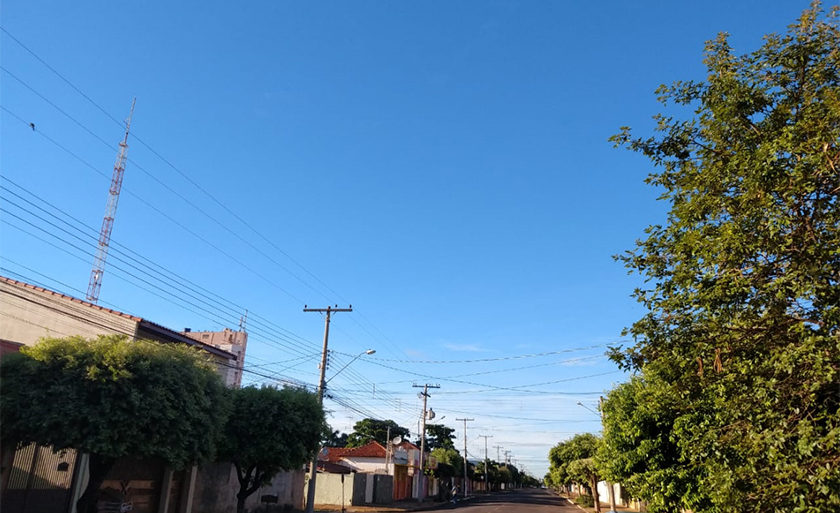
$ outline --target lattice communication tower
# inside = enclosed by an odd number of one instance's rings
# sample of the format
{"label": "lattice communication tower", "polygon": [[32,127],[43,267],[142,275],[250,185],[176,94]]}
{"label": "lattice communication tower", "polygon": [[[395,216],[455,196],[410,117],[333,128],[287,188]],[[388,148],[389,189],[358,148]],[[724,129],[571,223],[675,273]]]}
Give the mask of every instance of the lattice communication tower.
{"label": "lattice communication tower", "polygon": [[105,213],[98,243],[98,247],[91,273],[87,293],[87,300],[95,304],[98,300],[104,269],[109,247],[113,225],[122,184],[128,147],[127,141],[136,98],[134,98],[129,116],[126,120],[126,128],[124,140],[119,143],[120,147],[114,169]]}

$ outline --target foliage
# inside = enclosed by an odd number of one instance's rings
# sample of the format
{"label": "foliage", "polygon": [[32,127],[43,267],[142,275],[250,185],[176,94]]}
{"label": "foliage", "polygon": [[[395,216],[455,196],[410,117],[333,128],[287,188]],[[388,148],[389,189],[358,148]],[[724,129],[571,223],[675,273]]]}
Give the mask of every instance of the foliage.
{"label": "foliage", "polygon": [[304,389],[287,387],[280,389],[268,386],[260,388],[252,386],[228,391],[232,399],[233,409],[225,426],[223,439],[219,443],[218,461],[231,462],[236,468],[240,486],[237,511],[243,512],[246,499],[279,472],[299,468],[313,458],[319,447],[321,441],[328,432],[323,409],[318,400],[317,395]]}
{"label": "foliage", "polygon": [[513,475],[510,469],[506,466],[502,466],[498,469],[495,485],[500,486],[503,484],[507,486],[513,483]]}
{"label": "foliage", "polygon": [[572,483],[586,483],[591,487],[595,502],[596,511],[600,511],[600,504],[598,500],[597,484],[600,472],[595,463],[594,458],[602,443],[600,438],[590,433],[577,434],[569,440],[559,443],[549,451],[550,469],[552,481],[559,484],[568,485]]}
{"label": "foliage", "polygon": [[581,495],[574,499],[575,503],[583,507],[594,507],[594,498],[590,495]]}
{"label": "foliage", "polygon": [[354,426],[354,430],[348,437],[346,447],[360,447],[372,441],[376,441],[387,447],[388,439],[388,430],[390,427],[390,438],[392,439],[399,435],[405,438],[409,436],[409,430],[400,426],[394,420],[380,420],[368,418],[357,422]]}
{"label": "foliage", "polygon": [[[685,120],[659,114],[656,137],[633,139],[627,127],[612,140],[648,157],[658,169],[646,181],[664,190],[661,199],[671,204],[666,224],[650,226],[636,248],[619,257],[629,269],[642,275],[650,285],[634,294],[649,312],[629,329],[636,345],[612,355],[621,366],[641,373],[654,401],[667,398],[675,406],[671,417],[657,418],[668,402],[648,408],[649,421],[670,432],[669,443],[675,443],[678,459],[669,446],[661,468],[677,486],[697,486],[682,505],[695,511],[827,511],[840,509],[840,395],[836,394],[840,373],[840,208],[840,33],[836,8],[826,15],[815,2],[784,35],[770,35],[756,52],[735,56],[724,34],[707,44],[705,62],[709,75],[705,82],[680,82],[659,88],[660,101],[692,108],[695,115]],[[679,476],[681,465],[701,469],[697,476]],[[642,450],[650,438],[640,437],[638,450]]]}
{"label": "foliage", "polygon": [[436,458],[439,467],[432,473],[436,477],[446,479],[457,476],[463,476],[463,458],[455,449],[439,447],[431,450],[431,455]]}
{"label": "foliage", "polygon": [[540,481],[533,476],[523,473],[521,476],[521,482],[522,486],[527,487],[540,487]]}
{"label": "foliage", "polygon": [[[426,449],[430,451],[438,448],[455,449],[453,440],[456,438],[454,435],[455,430],[444,425],[440,424],[426,424]],[[419,440],[415,445],[420,446]]]}
{"label": "foliage", "polygon": [[628,382],[620,385],[610,392],[603,404],[604,424],[604,442],[599,449],[596,460],[605,477],[614,482],[621,482],[633,497],[646,500],[650,513],[678,511],[687,504],[709,506],[707,498],[698,495],[701,467],[685,464],[673,433],[674,421],[680,413],[680,399],[673,388],[662,382],[635,376]]}
{"label": "foliage", "polygon": [[347,446],[348,440],[348,433],[342,433],[338,430],[331,430],[328,436],[324,442],[324,447],[332,447],[343,448]]}
{"label": "foliage", "polygon": [[212,459],[227,412],[224,387],[210,362],[196,350],[185,346],[161,344],[149,341],[129,341],[123,336],[101,336],[92,340],[77,336],[62,339],[48,338],[15,354],[4,356],[0,373],[0,435],[5,443],[10,441],[21,445],[35,442],[58,450],[72,448],[90,455],[90,478],[88,488],[79,501],[78,510],[85,511],[94,503],[100,485],[116,458],[127,456],[139,458],[162,458],[173,469]]}
{"label": "foliage", "polygon": [[569,463],[567,470],[573,481],[580,483],[586,483],[597,482],[599,480],[599,474],[596,468],[595,463],[593,458],[580,458]]}
{"label": "foliage", "polygon": [[581,482],[578,477],[569,471],[569,465],[576,460],[594,457],[601,442],[597,436],[590,433],[576,435],[569,440],[559,443],[549,451],[550,473],[553,482],[559,485],[566,485],[576,482]]}

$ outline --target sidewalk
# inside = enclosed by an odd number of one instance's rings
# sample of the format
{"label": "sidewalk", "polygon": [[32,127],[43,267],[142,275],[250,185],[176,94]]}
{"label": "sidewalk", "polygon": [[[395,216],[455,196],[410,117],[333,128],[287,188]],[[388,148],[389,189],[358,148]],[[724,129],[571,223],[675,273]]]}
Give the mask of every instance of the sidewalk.
{"label": "sidewalk", "polygon": [[[348,513],[396,513],[420,511],[427,511],[439,509],[448,509],[452,504],[447,501],[438,502],[430,501],[425,501],[420,503],[415,500],[403,500],[384,505],[356,506],[347,506],[344,510]],[[314,509],[318,512],[323,513],[339,513],[342,508],[332,505],[326,505],[322,506],[316,505]],[[459,502],[469,501],[475,498],[474,496],[469,496],[459,500]]]}
{"label": "sidewalk", "polygon": [[[558,495],[564,498],[579,509],[589,513],[595,513],[595,507],[584,507],[574,502],[574,498],[579,496],[579,494],[573,493],[570,494],[562,493]],[[628,507],[616,506],[616,511],[619,513],[637,513],[639,511]],[[611,510],[609,504],[604,504],[602,501],[601,506],[601,513],[607,513]]]}

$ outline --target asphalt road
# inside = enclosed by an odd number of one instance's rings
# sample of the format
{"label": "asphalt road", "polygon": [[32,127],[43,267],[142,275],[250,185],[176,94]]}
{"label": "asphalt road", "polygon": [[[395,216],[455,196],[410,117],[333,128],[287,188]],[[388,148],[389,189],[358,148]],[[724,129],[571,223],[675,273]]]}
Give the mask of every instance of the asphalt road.
{"label": "asphalt road", "polygon": [[561,507],[564,513],[581,512],[578,508],[570,504],[565,500],[545,490],[539,489],[527,489],[509,492],[497,493],[486,496],[478,496],[474,499],[460,503],[456,507],[451,506],[445,509],[456,510],[463,513],[556,513]]}

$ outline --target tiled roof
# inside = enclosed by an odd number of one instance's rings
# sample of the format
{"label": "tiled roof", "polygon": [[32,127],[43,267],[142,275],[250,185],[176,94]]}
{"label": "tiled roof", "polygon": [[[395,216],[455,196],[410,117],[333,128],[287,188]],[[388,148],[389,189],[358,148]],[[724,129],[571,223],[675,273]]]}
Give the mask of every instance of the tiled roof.
{"label": "tiled roof", "polygon": [[0,281],[2,281],[19,287],[36,291],[48,295],[68,300],[79,304],[85,306],[133,320],[133,321],[138,322],[142,320],[141,318],[128,314],[111,309],[99,306],[83,300],[57,292],[46,289],[42,287],[15,280],[4,276],[0,276]]}
{"label": "tiled roof", "polygon": [[334,462],[340,461],[344,458],[360,457],[373,458],[386,458],[386,448],[377,442],[373,441],[365,445],[354,448],[328,448],[327,461]]}

